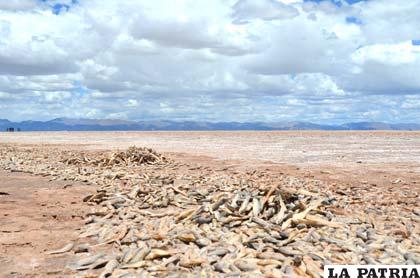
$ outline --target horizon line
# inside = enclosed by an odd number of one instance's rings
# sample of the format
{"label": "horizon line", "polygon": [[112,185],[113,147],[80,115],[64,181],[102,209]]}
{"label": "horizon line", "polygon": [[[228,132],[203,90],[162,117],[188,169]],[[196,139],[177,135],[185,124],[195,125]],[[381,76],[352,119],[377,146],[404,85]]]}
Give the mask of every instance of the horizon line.
{"label": "horizon line", "polygon": [[8,121],[12,123],[35,122],[51,122],[55,120],[77,120],[81,121],[86,120],[95,121],[103,121],[107,120],[111,121],[134,122],[132,123],[145,122],[164,122],[183,123],[187,122],[200,123],[212,123],[210,124],[224,123],[254,124],[263,123],[261,124],[298,123],[313,124],[318,125],[339,126],[349,124],[361,123],[398,125],[399,124],[409,124],[420,125],[420,122],[409,122],[405,121],[395,122],[384,121],[368,120],[350,120],[337,123],[333,121],[329,123],[312,121],[313,120],[288,120],[266,121],[262,120],[250,121],[242,121],[236,120],[222,121],[200,120],[182,120],[178,119],[174,120],[168,119],[146,119],[142,120],[134,119],[108,118],[81,118],[61,117],[57,117],[47,120],[28,119],[22,120],[11,120],[7,118],[0,118],[0,120],[4,120]]}

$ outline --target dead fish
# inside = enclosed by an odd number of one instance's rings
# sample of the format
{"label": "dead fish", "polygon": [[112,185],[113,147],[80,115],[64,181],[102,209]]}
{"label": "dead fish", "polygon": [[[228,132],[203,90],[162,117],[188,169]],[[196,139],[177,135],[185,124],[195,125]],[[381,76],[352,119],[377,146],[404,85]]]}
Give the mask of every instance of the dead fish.
{"label": "dead fish", "polygon": [[178,222],[192,215],[196,210],[194,207],[193,209],[191,209],[183,211],[181,213],[180,212],[176,218],[177,223]]}
{"label": "dead fish", "polygon": [[[110,259],[105,257],[106,258],[101,258],[96,261],[96,262],[91,265],[90,264],[88,269],[99,269],[104,267],[108,263]],[[85,268],[83,267],[82,267],[83,269]]]}
{"label": "dead fish", "polygon": [[229,254],[229,250],[225,248],[218,248],[208,253],[209,256],[223,256],[227,254],[228,252]]}
{"label": "dead fish", "polygon": [[249,194],[247,194],[238,212],[241,214],[241,213],[245,212],[246,208],[247,209],[250,199],[251,198]]}
{"label": "dead fish", "polygon": [[281,270],[274,267],[267,267],[263,269],[263,273],[265,277],[273,278],[282,277],[287,277]]}
{"label": "dead fish", "polygon": [[363,260],[368,264],[372,265],[376,265],[380,263],[378,262],[373,258],[370,256],[366,254],[363,255]]}
{"label": "dead fish", "polygon": [[180,260],[180,256],[178,255],[174,255],[176,256],[173,256],[167,259],[164,259],[164,260],[161,265],[163,266],[167,266],[169,264],[174,263]]}
{"label": "dead fish", "polygon": [[240,197],[240,193],[236,193],[231,202],[230,206],[235,209],[236,208],[238,207],[237,202],[239,201]]}
{"label": "dead fish", "polygon": [[93,223],[95,220],[93,217],[94,216],[88,216],[88,217],[84,219],[84,224],[87,224],[85,225]]}
{"label": "dead fish", "polygon": [[243,220],[245,220],[250,217],[249,216],[241,217],[232,216],[228,216],[228,217],[222,219],[221,222],[224,224],[228,224],[232,222]]}
{"label": "dead fish", "polygon": [[129,269],[133,268],[136,269],[146,267],[151,265],[151,263],[147,261],[139,261],[139,262],[123,265],[120,266],[120,268],[125,269]]}
{"label": "dead fish", "polygon": [[228,199],[224,197],[221,197],[218,201],[211,206],[211,210],[214,211],[215,211],[227,201]]}
{"label": "dead fish", "polygon": [[320,266],[308,256],[303,256],[303,263],[305,264],[306,268],[306,273],[312,277],[313,278],[319,278],[323,272]]}
{"label": "dead fish", "polygon": [[199,224],[206,224],[211,223],[213,218],[209,216],[207,217],[201,216],[196,218],[195,217],[194,221]]}
{"label": "dead fish", "polygon": [[407,260],[409,260],[413,261],[416,265],[420,264],[420,256],[419,254],[407,252],[407,253],[404,254],[404,258]]}
{"label": "dead fish", "polygon": [[240,259],[235,261],[234,260],[234,265],[239,269],[242,271],[253,271],[258,269],[258,265],[256,264],[256,260],[254,259]]}
{"label": "dead fish", "polygon": [[184,233],[177,235],[176,239],[177,238],[182,241],[187,242],[194,242],[196,239],[195,235],[192,233]]}
{"label": "dead fish", "polygon": [[276,248],[276,252],[277,251],[285,255],[290,256],[300,256],[303,254],[300,252],[295,250],[288,247],[278,247],[280,248]]}
{"label": "dead fish", "polygon": [[127,248],[124,252],[122,256],[120,262],[126,264],[132,260],[135,255],[136,255],[140,248]]}
{"label": "dead fish", "polygon": [[343,226],[341,223],[329,222],[331,221],[326,220],[314,215],[305,215],[307,216],[303,219],[300,219],[296,220],[296,223],[309,225],[310,226],[326,226],[335,228],[339,228]]}
{"label": "dead fish", "polygon": [[89,266],[95,263],[100,259],[104,257],[104,254],[100,253],[100,254],[95,255],[84,258],[80,260],[73,265],[75,269],[82,270],[80,269],[85,269],[89,268]]}
{"label": "dead fish", "polygon": [[230,272],[229,267],[229,265],[221,261],[218,262],[213,265],[213,266],[216,271],[224,273],[228,273]]}
{"label": "dead fish", "polygon": [[64,253],[70,251],[74,247],[74,243],[70,243],[66,245],[63,248],[56,250],[46,252],[46,254],[50,255],[51,254],[59,254]]}
{"label": "dead fish", "polygon": [[278,200],[280,205],[280,209],[278,213],[275,217],[275,223],[278,224],[279,224],[283,221],[285,214],[287,210],[286,206],[281,195],[282,194],[278,194]]}
{"label": "dead fish", "polygon": [[87,244],[80,244],[76,245],[73,249],[73,251],[75,254],[80,253],[88,252],[90,248],[91,247]]}
{"label": "dead fish", "polygon": [[259,199],[255,197],[254,199],[253,197],[253,201],[252,214],[254,216],[258,216],[260,213],[262,208],[261,203]]}
{"label": "dead fish", "polygon": [[260,218],[254,216],[250,219],[255,223],[259,225],[263,228],[268,231],[271,231],[273,229],[277,229],[276,227],[272,227],[274,226],[270,223]]}
{"label": "dead fish", "polygon": [[280,253],[268,252],[265,252],[261,253],[257,253],[257,258],[262,259],[274,260],[282,262],[286,260],[286,257]]}
{"label": "dead fish", "polygon": [[111,276],[113,272],[118,266],[119,264],[117,260],[113,259],[109,261],[108,261],[103,271],[99,276],[99,278],[105,278]]}
{"label": "dead fish", "polygon": [[160,249],[152,249],[150,253],[144,258],[147,260],[153,260],[158,258],[169,257],[175,254],[173,251],[169,251]]}
{"label": "dead fish", "polygon": [[257,261],[257,265],[263,266],[274,265],[281,265],[284,263],[281,261],[270,259],[261,259]]}
{"label": "dead fish", "polygon": [[199,266],[206,262],[207,261],[201,258],[184,258],[180,260],[179,265],[183,267],[190,268],[194,267]]}
{"label": "dead fish", "polygon": [[201,248],[207,246],[211,244],[211,240],[210,240],[207,238],[201,237],[203,238],[199,238],[194,242]]}
{"label": "dead fish", "polygon": [[145,257],[149,254],[151,250],[148,246],[141,248],[138,249],[136,254],[134,255],[130,261],[130,263],[135,263],[144,260]]}

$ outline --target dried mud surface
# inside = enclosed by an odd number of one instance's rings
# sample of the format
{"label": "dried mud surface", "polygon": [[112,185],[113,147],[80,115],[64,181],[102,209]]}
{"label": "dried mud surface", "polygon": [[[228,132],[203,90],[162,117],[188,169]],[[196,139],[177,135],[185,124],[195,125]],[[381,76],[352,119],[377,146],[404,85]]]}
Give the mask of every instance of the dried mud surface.
{"label": "dried mud surface", "polygon": [[48,178],[19,173],[0,171],[0,277],[55,277],[70,276],[75,273],[66,268],[70,260],[65,256],[57,256],[53,258],[44,254],[47,250],[56,248],[70,240],[77,238],[76,230],[83,224],[82,220],[89,206],[80,201],[88,192],[92,192],[94,188],[74,182],[70,183],[61,181],[50,182]]}
{"label": "dried mud surface", "polygon": [[[219,275],[235,274],[235,270],[252,276],[258,274],[275,277],[281,275],[310,276],[326,262],[345,262],[351,258],[359,263],[383,262],[416,263],[418,256],[420,173],[420,133],[411,132],[179,132],[101,132],[71,133],[38,133],[0,134],[1,167],[10,170],[22,169],[28,173],[16,173],[0,172],[0,191],[11,195],[1,195],[2,216],[0,225],[6,232],[0,233],[0,261],[7,266],[0,275],[5,277],[34,276],[73,276],[76,270],[67,268],[80,255],[70,252],[54,255],[45,254],[46,250],[58,249],[70,242],[77,242],[77,237],[88,228],[79,217],[100,209],[117,209],[105,204],[126,191],[144,180],[127,178],[133,173],[146,173],[160,182],[166,178],[173,182],[184,177],[213,180],[228,179],[235,181],[251,179],[258,185],[252,193],[258,204],[276,183],[284,187],[314,192],[323,198],[338,199],[336,205],[319,208],[312,212],[332,222],[355,219],[361,223],[348,225],[348,234],[358,231],[360,237],[354,234],[347,238],[350,245],[370,249],[367,256],[357,255],[360,250],[348,250],[346,243],[325,240],[317,244],[311,236],[313,229],[306,219],[297,220],[286,229],[289,236],[297,231],[313,246],[310,257],[302,251],[298,240],[287,247],[299,252],[283,256],[282,267],[274,262],[263,266],[259,265],[253,250],[269,254],[277,251],[269,244],[260,247],[258,240],[253,247],[246,246],[244,250],[231,247],[225,259],[233,265],[220,267]],[[176,162],[170,167],[144,166],[140,169],[118,165],[111,167],[113,173],[124,172],[110,183],[99,180],[91,182],[96,176],[87,173],[97,166],[83,165],[80,173],[73,164],[62,165],[65,158],[102,157],[111,150],[124,149],[132,145],[152,147]],[[177,260],[168,254],[144,266],[155,270],[164,262],[180,273],[193,273],[197,271],[215,271],[208,254],[214,249],[201,246],[200,249],[185,249],[190,257],[201,253],[197,262],[182,257]],[[258,227],[272,221],[268,215],[277,202],[274,198],[255,220],[251,211],[233,217],[243,217],[237,229],[249,226],[248,240],[258,231]],[[126,250],[113,241],[105,247],[92,248],[92,256],[101,252],[116,254]],[[87,195],[101,188],[107,192],[106,198],[87,203],[80,201]],[[339,255],[326,258],[317,253],[321,247]],[[104,268],[93,270],[81,270],[80,275],[99,275]],[[336,228],[324,227],[315,229],[326,237]],[[225,216],[222,211],[213,215],[216,226]],[[232,198],[240,188],[231,185],[232,192],[224,190]],[[46,221],[44,215],[63,215],[64,217]],[[42,175],[55,170],[58,175],[41,178],[35,174]],[[318,199],[307,196],[300,201],[310,204]],[[172,225],[169,214],[160,225]],[[285,192],[275,189],[273,196],[283,196]],[[249,263],[259,268],[247,270],[244,265]],[[14,156],[20,162],[4,163]],[[87,243],[93,245],[99,244],[97,239]],[[60,181],[59,175],[67,177],[67,181]],[[177,225],[188,225],[193,225],[188,221]],[[2,202],[12,197],[14,202]],[[162,250],[172,250],[163,244]],[[175,245],[171,249],[188,247]],[[18,262],[24,262],[25,267],[19,267]],[[188,186],[181,190],[190,193]],[[261,217],[265,222],[257,223]],[[221,196],[213,196],[215,201]],[[124,221],[117,217],[114,221]]]}

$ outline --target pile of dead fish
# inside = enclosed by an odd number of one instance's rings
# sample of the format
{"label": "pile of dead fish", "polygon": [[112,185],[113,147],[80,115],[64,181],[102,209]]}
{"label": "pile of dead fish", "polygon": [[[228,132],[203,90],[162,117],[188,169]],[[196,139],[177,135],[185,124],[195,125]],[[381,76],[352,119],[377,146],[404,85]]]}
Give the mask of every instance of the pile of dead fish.
{"label": "pile of dead fish", "polygon": [[164,156],[149,148],[145,148],[132,146],[125,151],[117,152],[113,152],[111,155],[100,158],[90,158],[86,156],[78,157],[67,158],[61,161],[67,165],[94,165],[99,167],[114,166],[132,166],[136,165],[149,164],[166,163],[168,160]]}
{"label": "pile of dead fish", "polygon": [[324,264],[383,264],[418,263],[418,248],[413,241],[395,241],[376,229],[374,221],[368,215],[351,216],[335,215],[331,212],[335,207],[336,199],[302,189],[293,189],[288,186],[297,179],[285,179],[268,187],[245,182],[238,182],[217,176],[176,179],[166,176],[149,174],[133,186],[124,187],[117,183],[105,185],[95,194],[87,197],[85,201],[102,205],[101,209],[87,219],[87,224],[80,236],[82,240],[88,238],[95,242],[95,246],[112,245],[114,249],[113,253],[101,251],[92,252],[91,261],[87,265],[85,257],[71,267],[83,271],[103,267],[102,276],[112,275],[116,277],[130,275],[192,277],[199,275],[209,276],[266,277],[320,277]]}
{"label": "pile of dead fish", "polygon": [[[420,264],[420,242],[418,228],[420,216],[415,213],[400,212],[399,219],[391,222],[381,221],[370,210],[351,211],[355,206],[355,200],[363,200],[364,195],[346,195],[334,194],[325,186],[313,180],[307,181],[290,177],[269,178],[254,172],[249,174],[207,170],[182,166],[166,159],[152,151],[157,157],[161,157],[160,163],[139,165],[131,162],[103,163],[104,155],[88,156],[76,152],[51,154],[41,151],[26,152],[14,150],[14,155],[4,152],[6,159],[1,163],[9,169],[28,170],[35,173],[46,173],[56,179],[87,180],[98,187],[97,193],[85,197],[84,201],[92,205],[93,210],[87,216],[85,226],[81,229],[79,239],[59,250],[51,251],[51,255],[66,252],[73,252],[73,262],[68,266],[83,276],[96,275],[106,277],[321,277],[323,265],[330,264]],[[131,161],[126,157],[135,157],[133,149],[114,155],[121,161]],[[406,223],[406,231],[399,233],[394,232],[399,223]],[[83,157],[82,163],[66,162],[66,158]]]}
{"label": "pile of dead fish", "polygon": [[112,244],[119,247],[120,253],[116,252],[114,256],[94,255],[89,265],[84,258],[72,266],[76,269],[85,270],[105,266],[104,277],[108,274],[119,275],[134,273],[153,274],[166,276],[172,274],[186,276],[198,273],[245,276],[270,276],[277,277],[288,273],[293,276],[297,274],[319,276],[322,265],[327,259],[322,256],[322,250],[305,253],[307,242],[315,231],[309,227],[327,227],[338,228],[340,224],[331,220],[318,210],[333,201],[302,190],[296,191],[283,189],[278,185],[267,188],[252,188],[220,183],[216,180],[212,180],[212,186],[193,187],[188,183],[176,185],[170,183],[155,187],[151,178],[148,183],[136,186],[126,191],[116,191],[117,187],[103,188],[96,194],[88,197],[85,201],[102,204],[104,209],[100,214],[104,217],[92,216],[86,221],[89,223],[81,234],[81,238],[95,238],[99,245]]}

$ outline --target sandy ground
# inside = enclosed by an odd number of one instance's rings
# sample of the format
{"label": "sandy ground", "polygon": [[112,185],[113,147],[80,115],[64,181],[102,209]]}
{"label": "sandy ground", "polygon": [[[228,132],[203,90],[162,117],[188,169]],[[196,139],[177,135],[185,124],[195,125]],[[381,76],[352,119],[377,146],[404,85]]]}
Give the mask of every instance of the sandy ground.
{"label": "sandy ground", "polygon": [[[123,149],[132,145],[152,147],[161,152],[167,153],[177,160],[223,169],[266,169],[275,173],[319,179],[325,181],[331,186],[368,187],[380,187],[398,193],[398,187],[412,188],[413,192],[420,192],[420,132],[414,132],[70,132],[46,132],[44,133],[0,133],[0,144],[23,146],[44,147],[52,145],[64,149],[100,150],[105,149]],[[90,209],[80,201],[88,192],[96,189],[86,185],[57,182],[49,182],[47,178],[35,177],[28,174],[0,172],[0,192],[9,194],[0,194],[0,277],[61,276],[71,275],[71,271],[61,272],[67,262],[65,256],[46,256],[45,251],[62,247],[76,236],[75,230],[82,225],[81,217]]]}
{"label": "sandy ground", "polygon": [[93,191],[92,187],[75,183],[70,184],[65,182],[49,182],[48,178],[38,177],[20,173],[8,173],[0,170],[0,277],[22,277],[71,276],[71,271],[66,268],[68,258],[62,255],[46,255],[45,251],[59,249],[77,236],[76,231],[82,225],[82,218],[89,209],[81,200],[87,193]]}

